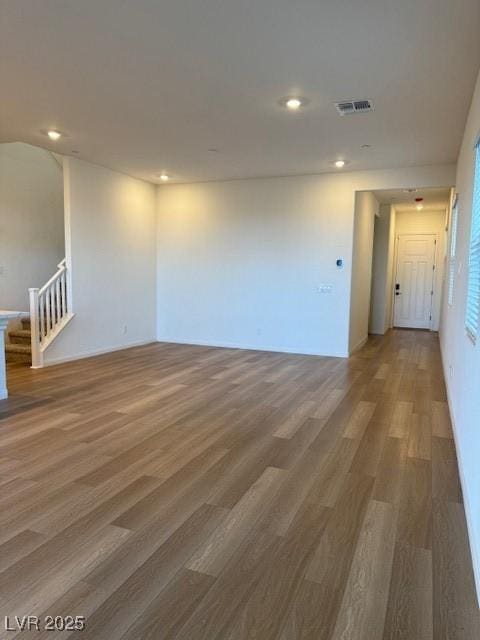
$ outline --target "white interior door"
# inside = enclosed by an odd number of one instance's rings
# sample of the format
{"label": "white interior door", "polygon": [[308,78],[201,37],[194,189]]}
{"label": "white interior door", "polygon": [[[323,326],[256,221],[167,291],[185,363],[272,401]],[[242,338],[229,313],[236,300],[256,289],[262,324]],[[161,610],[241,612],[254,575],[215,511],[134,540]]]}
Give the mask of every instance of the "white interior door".
{"label": "white interior door", "polygon": [[398,235],[398,243],[396,275],[394,297],[394,326],[413,328],[431,328],[431,323],[436,245],[436,234],[418,234],[416,235]]}

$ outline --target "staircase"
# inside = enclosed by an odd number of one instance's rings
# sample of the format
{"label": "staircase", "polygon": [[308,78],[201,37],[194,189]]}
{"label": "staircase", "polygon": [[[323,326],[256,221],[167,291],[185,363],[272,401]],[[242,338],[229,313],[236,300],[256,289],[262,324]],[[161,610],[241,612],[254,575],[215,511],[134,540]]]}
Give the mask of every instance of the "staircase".
{"label": "staircase", "polygon": [[58,270],[42,288],[29,288],[30,304],[32,368],[39,368],[43,366],[44,352],[70,321],[73,317],[70,291],[68,286],[66,258],[58,264]]}
{"label": "staircase", "polygon": [[28,363],[34,368],[41,368],[44,363],[44,354],[50,345],[71,320],[74,316],[72,309],[71,296],[69,288],[68,271],[66,258],[59,263],[56,272],[42,288],[29,288],[30,308],[30,316],[21,318],[22,328],[8,332],[9,341],[5,346],[5,354],[7,362]]}
{"label": "staircase", "polygon": [[32,363],[32,355],[31,332],[30,318],[22,318],[21,321],[22,325],[22,329],[9,331],[8,334],[9,338],[9,342],[5,345],[6,361],[10,363],[25,363],[31,365]]}

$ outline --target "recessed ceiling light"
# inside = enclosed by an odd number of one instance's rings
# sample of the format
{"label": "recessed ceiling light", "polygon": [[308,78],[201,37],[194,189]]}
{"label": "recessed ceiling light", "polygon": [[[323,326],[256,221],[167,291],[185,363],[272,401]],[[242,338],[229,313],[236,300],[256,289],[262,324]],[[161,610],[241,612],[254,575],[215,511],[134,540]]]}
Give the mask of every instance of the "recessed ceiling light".
{"label": "recessed ceiling light", "polygon": [[63,135],[58,131],[54,130],[48,130],[47,133],[47,135],[51,140],[56,141]]}
{"label": "recessed ceiling light", "polygon": [[345,161],[340,159],[336,161],[335,160],[334,166],[338,168],[343,168],[345,165]]}
{"label": "recessed ceiling light", "polygon": [[160,180],[165,182],[169,180],[171,178],[166,173],[162,173],[159,177],[160,177]]}
{"label": "recessed ceiling light", "polygon": [[287,108],[291,110],[295,110],[299,109],[302,105],[301,99],[297,98],[290,98],[286,103]]}
{"label": "recessed ceiling light", "polygon": [[421,204],[417,204],[416,207],[417,210],[419,211],[423,209],[423,205]]}
{"label": "recessed ceiling light", "polygon": [[297,111],[308,103],[308,101],[306,98],[298,96],[287,96],[279,100],[279,104],[284,107],[291,111]]}

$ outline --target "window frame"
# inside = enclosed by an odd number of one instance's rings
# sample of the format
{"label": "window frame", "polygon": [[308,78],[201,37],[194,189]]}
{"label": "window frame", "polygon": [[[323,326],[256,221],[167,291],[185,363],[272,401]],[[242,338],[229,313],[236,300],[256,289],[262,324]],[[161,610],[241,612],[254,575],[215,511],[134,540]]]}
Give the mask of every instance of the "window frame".
{"label": "window frame", "polygon": [[479,335],[480,315],[480,136],[478,136],[474,148],[474,156],[471,221],[470,230],[470,236],[468,248],[468,270],[465,315],[465,326],[466,332],[471,341],[476,344]]}

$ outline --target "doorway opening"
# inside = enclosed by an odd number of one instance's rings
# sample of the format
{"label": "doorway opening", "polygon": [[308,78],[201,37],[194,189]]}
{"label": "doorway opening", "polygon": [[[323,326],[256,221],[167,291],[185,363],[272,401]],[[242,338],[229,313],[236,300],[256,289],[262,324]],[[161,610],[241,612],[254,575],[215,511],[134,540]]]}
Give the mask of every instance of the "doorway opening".
{"label": "doorway opening", "polygon": [[350,308],[349,353],[353,353],[367,341],[369,334],[384,334],[393,327],[439,331],[440,315],[447,248],[447,231],[453,191],[451,187],[437,188],[422,188],[356,191],[352,260],[352,270]]}
{"label": "doorway opening", "polygon": [[385,190],[372,192],[379,203],[378,215],[375,220],[373,244],[369,332],[375,334],[383,334],[393,327],[438,331],[445,272],[445,259],[447,251],[447,230],[451,206],[452,188],[441,188]]}

